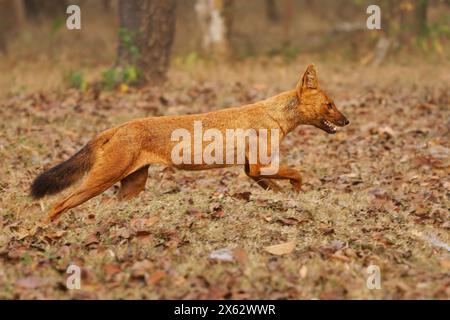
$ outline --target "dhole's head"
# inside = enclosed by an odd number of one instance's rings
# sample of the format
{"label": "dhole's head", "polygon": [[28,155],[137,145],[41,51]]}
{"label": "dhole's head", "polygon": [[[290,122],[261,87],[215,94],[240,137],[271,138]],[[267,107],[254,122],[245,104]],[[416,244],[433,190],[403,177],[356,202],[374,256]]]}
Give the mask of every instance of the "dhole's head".
{"label": "dhole's head", "polygon": [[333,100],[329,98],[326,94],[319,86],[317,74],[314,65],[309,65],[302,78],[296,86],[296,91],[300,101],[298,108],[302,118],[302,123],[312,125],[325,131],[328,133],[332,134],[336,133],[336,126],[342,127],[350,123],[346,118],[337,108]]}

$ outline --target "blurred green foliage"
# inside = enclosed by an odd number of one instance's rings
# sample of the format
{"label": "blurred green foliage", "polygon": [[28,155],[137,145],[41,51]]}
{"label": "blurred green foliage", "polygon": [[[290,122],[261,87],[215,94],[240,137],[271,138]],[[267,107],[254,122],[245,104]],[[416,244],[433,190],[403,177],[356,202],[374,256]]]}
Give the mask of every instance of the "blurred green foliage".
{"label": "blurred green foliage", "polygon": [[269,56],[280,56],[286,61],[291,61],[295,59],[299,54],[300,53],[300,49],[299,48],[288,43],[284,43],[283,45],[277,48],[271,49],[268,53]]}
{"label": "blurred green foliage", "polygon": [[132,85],[138,83],[140,77],[138,69],[134,66],[127,65],[123,67],[119,66],[110,68],[103,72],[102,77],[102,82],[101,80],[102,86],[106,89],[111,90],[117,87],[118,85],[123,84]]}
{"label": "blurred green foliage", "polygon": [[136,43],[136,39],[139,34],[137,32],[133,32],[125,28],[121,27],[118,32],[119,40],[122,44],[125,49],[129,54],[134,64],[136,62],[140,55],[139,49],[138,48],[135,43]]}
{"label": "blurred green foliage", "polygon": [[66,21],[64,16],[58,16],[52,20],[50,31],[51,35],[55,35],[64,25],[65,27],[65,21]]}
{"label": "blurred green foliage", "polygon": [[88,85],[88,84],[83,75],[82,72],[78,71],[71,71],[67,74],[66,78],[66,82],[67,82],[69,87],[77,89],[81,91],[85,91],[87,89]]}
{"label": "blurred green foliage", "polygon": [[125,28],[119,28],[118,34],[119,40],[129,59],[124,65],[112,67],[106,70],[102,74],[101,85],[106,89],[111,90],[122,84],[131,85],[138,84],[140,77],[140,73],[137,65],[140,54],[138,47],[136,45],[136,39],[139,34],[135,32],[132,32]]}

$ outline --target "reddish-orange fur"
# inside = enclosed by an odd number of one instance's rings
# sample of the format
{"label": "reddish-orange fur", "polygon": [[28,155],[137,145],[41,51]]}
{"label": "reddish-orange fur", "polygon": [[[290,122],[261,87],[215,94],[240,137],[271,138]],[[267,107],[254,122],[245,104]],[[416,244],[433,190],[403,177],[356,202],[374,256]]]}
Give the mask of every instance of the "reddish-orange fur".
{"label": "reddish-orange fur", "polygon": [[[329,123],[341,126],[348,124],[347,120],[337,109],[332,100],[320,89],[315,68],[310,64],[294,90],[287,91],[262,101],[240,107],[230,108],[203,114],[175,116],[152,117],[134,120],[102,132],[87,145],[86,149],[65,162],[40,175],[32,184],[32,195],[39,197],[60,191],[80,178],[85,171],[89,172],[84,181],[68,196],[53,207],[48,216],[49,221],[56,219],[59,215],[101,193],[117,182],[121,182],[119,199],[129,199],[136,196],[144,190],[150,164],[160,164],[187,170],[201,170],[229,166],[229,164],[186,164],[174,165],[171,158],[171,152],[177,142],[171,141],[171,134],[175,129],[184,128],[192,132],[194,121],[202,121],[204,129],[215,128],[224,133],[226,129],[263,129],[272,130],[276,129],[280,131],[280,142],[291,131],[299,125],[312,125],[334,134],[334,130]],[[250,164],[246,158],[245,173],[265,189],[280,191],[281,187],[271,179],[288,179],[296,191],[300,191],[302,180],[301,175],[297,170],[281,166],[276,174],[261,176],[261,164]]]}

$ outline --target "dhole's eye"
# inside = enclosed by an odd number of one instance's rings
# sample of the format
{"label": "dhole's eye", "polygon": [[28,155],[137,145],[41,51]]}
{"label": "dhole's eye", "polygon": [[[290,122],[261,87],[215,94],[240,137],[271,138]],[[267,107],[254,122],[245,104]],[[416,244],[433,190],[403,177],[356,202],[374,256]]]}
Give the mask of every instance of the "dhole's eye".
{"label": "dhole's eye", "polygon": [[327,106],[329,110],[333,109],[333,105],[330,103],[328,104],[327,105]]}

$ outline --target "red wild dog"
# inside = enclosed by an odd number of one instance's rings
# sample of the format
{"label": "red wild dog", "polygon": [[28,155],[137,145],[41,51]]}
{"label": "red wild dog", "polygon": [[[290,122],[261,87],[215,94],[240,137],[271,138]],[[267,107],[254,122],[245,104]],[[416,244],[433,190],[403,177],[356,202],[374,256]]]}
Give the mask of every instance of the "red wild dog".
{"label": "red wild dog", "polygon": [[[100,133],[72,157],[39,175],[31,185],[31,194],[36,198],[57,193],[72,185],[86,173],[89,173],[82,183],[69,195],[53,207],[48,215],[48,220],[52,221],[66,211],[100,194],[117,182],[121,184],[119,194],[119,199],[129,199],[136,196],[144,189],[148,174],[148,167],[152,164],[160,164],[186,170],[197,170],[217,168],[234,165],[224,161],[220,163],[197,163],[190,161],[183,163],[173,163],[172,152],[177,143],[172,138],[172,133],[178,129],[184,129],[192,133],[194,121],[200,121],[206,129],[213,128],[224,134],[229,129],[258,130],[279,131],[279,143],[291,131],[299,125],[312,125],[331,134],[336,132],[336,126],[345,126],[350,122],[337,109],[333,101],[319,87],[317,73],[313,65],[309,65],[306,71],[294,89],[255,103],[202,114],[153,117],[133,120]],[[300,191],[302,180],[301,175],[297,170],[280,165],[277,171],[270,174],[262,174],[263,170],[268,164],[249,162],[248,146],[245,146],[245,160],[243,164],[247,175],[263,188],[275,191],[281,191],[280,186],[272,179],[288,179],[296,192]],[[189,152],[189,157],[195,158],[195,153],[203,152],[204,147],[197,151],[193,145],[193,152]]]}

